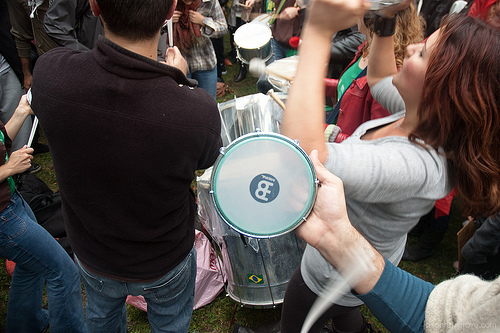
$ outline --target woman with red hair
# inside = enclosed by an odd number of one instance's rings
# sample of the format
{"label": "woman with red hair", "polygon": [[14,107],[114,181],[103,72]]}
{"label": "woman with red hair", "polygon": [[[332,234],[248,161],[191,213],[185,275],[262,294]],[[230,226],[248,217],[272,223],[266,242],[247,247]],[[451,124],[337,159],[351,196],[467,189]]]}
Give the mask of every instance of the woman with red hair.
{"label": "woman with red hair", "polygon": [[[309,153],[317,149],[320,162],[343,181],[348,215],[353,226],[390,262],[397,265],[403,254],[407,232],[411,230],[421,216],[432,208],[436,199],[443,197],[455,186],[464,199],[463,208],[467,214],[481,213],[492,214],[500,210],[500,70],[498,59],[500,52],[500,33],[479,21],[466,17],[454,17],[444,22],[440,32],[433,35],[424,43],[410,45],[401,70],[381,90],[397,89],[404,102],[404,108],[398,113],[362,124],[349,138],[339,144],[325,142],[323,135],[324,112],[323,108],[325,64],[328,60],[331,38],[334,33],[352,25],[368,6],[368,1],[319,0],[314,2],[302,35],[301,54],[296,76],[287,101],[287,109],[282,121],[282,133],[297,141]],[[298,331],[317,296],[321,294],[332,280],[343,281],[338,272],[329,264],[320,251],[308,245],[300,265],[290,280],[284,300],[281,324],[282,333]],[[313,331],[318,331],[332,317],[335,331],[366,332],[366,326],[357,307],[362,303],[350,293],[344,293],[313,326]],[[392,45],[393,22],[386,17],[378,20],[376,30],[380,39]],[[406,308],[411,312],[411,298]]]}

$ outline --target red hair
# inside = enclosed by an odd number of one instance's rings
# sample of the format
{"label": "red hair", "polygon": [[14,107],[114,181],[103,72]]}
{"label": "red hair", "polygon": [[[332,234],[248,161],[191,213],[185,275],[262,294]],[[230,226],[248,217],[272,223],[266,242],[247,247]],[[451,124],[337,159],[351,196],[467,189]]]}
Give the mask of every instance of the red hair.
{"label": "red hair", "polygon": [[437,149],[442,148],[447,156],[450,175],[452,181],[463,198],[464,214],[488,216],[500,212],[500,63],[497,58],[500,53],[500,32],[480,21],[467,16],[453,15],[442,21],[440,35],[430,56],[424,83],[421,101],[418,112],[421,122],[409,139],[414,140],[418,138]]}

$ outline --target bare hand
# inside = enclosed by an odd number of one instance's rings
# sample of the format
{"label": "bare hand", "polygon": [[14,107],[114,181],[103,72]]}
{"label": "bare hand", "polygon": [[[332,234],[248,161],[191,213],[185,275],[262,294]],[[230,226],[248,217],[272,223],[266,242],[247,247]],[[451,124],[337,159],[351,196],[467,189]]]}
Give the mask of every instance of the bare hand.
{"label": "bare hand", "polygon": [[246,0],[245,2],[245,6],[249,7],[253,7],[253,6],[255,2],[255,0]]}
{"label": "bare hand", "polygon": [[204,25],[203,22],[203,21],[205,17],[200,13],[196,11],[190,10],[189,11],[189,18],[192,23],[198,24],[202,26]]}
{"label": "bare hand", "polygon": [[17,108],[16,107],[15,113],[17,113],[22,116],[27,117],[28,115],[32,115],[34,114],[32,110],[30,105],[27,100],[27,95],[23,95],[21,98]]}
{"label": "bare hand", "polygon": [[4,166],[11,170],[10,174],[13,175],[25,172],[30,168],[33,157],[33,148],[28,148],[25,146],[13,152],[12,152],[8,160]]}
{"label": "bare hand", "polygon": [[183,12],[178,11],[174,11],[172,18],[172,23],[177,23],[179,20],[182,13]]}
{"label": "bare hand", "polygon": [[363,16],[366,11],[370,8],[370,2],[363,0],[314,0],[308,8],[308,14],[307,25],[317,33],[330,37],[339,31],[353,26],[357,23],[357,19]]}
{"label": "bare hand", "polygon": [[289,20],[294,18],[298,16],[300,8],[296,7],[288,7],[284,9],[279,16],[280,19]]}
{"label": "bare hand", "polygon": [[381,15],[387,18],[393,18],[396,14],[398,12],[405,9],[410,6],[410,4],[415,0],[406,0],[401,2],[384,8],[379,11]]}
{"label": "bare hand", "polygon": [[319,183],[315,204],[312,211],[305,222],[300,225],[296,230],[297,235],[312,246],[316,247],[320,244],[322,237],[329,233],[338,232],[346,226],[351,227],[347,214],[346,207],[345,198],[342,181],[327,170],[320,162],[318,158],[318,154],[315,149],[310,156],[316,172]]}
{"label": "bare hand", "polygon": [[181,54],[177,46],[172,46],[174,47],[169,47],[166,52],[166,61],[162,63],[175,67],[179,69],[186,75],[187,73],[187,63],[186,61]]}

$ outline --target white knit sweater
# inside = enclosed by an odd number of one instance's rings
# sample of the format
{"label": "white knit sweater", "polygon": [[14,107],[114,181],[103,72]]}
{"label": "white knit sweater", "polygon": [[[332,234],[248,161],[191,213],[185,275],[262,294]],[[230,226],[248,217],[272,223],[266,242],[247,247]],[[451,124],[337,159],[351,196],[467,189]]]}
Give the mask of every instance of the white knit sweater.
{"label": "white knit sweater", "polygon": [[425,332],[433,333],[444,332],[500,332],[500,277],[493,281],[485,281],[473,275],[465,275],[443,282],[436,286],[430,295],[426,306],[425,317]]}

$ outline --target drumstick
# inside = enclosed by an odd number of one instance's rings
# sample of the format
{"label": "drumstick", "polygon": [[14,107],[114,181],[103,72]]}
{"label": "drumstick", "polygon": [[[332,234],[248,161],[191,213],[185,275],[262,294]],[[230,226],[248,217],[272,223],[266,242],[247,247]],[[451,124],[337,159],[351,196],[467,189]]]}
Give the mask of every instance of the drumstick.
{"label": "drumstick", "polygon": [[[33,120],[32,128],[31,130],[27,144],[27,147],[31,147],[32,142],[34,138],[35,132],[38,125],[38,118],[35,116]],[[30,88],[27,92],[27,101],[30,106],[31,106],[32,98],[31,90]]]}
{"label": "drumstick", "polygon": [[173,47],[173,24],[172,19],[168,19],[170,20],[167,20],[167,24],[168,38],[169,42],[168,43],[168,47]]}
{"label": "drumstick", "polygon": [[273,89],[270,89],[267,93],[267,95],[271,96],[280,106],[285,112],[286,107],[284,103],[276,96]]}
{"label": "drumstick", "polygon": [[259,58],[254,58],[250,60],[249,65],[249,70],[251,74],[257,77],[258,77],[265,74],[270,74],[279,77],[288,81],[293,81],[293,78],[284,74],[269,69],[265,64],[264,60]]}

